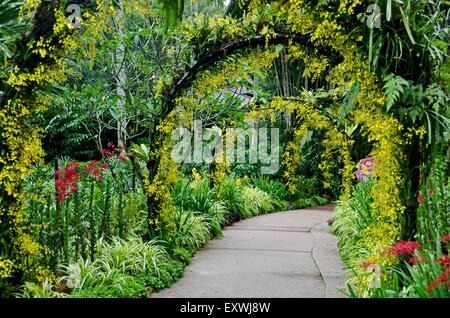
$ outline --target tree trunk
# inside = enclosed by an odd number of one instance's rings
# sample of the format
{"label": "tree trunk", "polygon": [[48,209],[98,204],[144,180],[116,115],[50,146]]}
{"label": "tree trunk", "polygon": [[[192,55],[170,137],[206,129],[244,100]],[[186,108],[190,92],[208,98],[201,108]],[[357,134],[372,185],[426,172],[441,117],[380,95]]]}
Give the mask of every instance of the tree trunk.
{"label": "tree trunk", "polygon": [[125,63],[125,49],[126,51],[124,40],[125,35],[123,22],[121,20],[124,18],[123,3],[122,0],[119,5],[120,7],[116,18],[117,32],[119,42],[116,48],[115,54],[116,68],[116,82],[117,106],[116,110],[117,116],[117,142],[118,146],[125,147],[127,133],[126,132],[127,124],[125,120],[122,119],[125,117],[125,110],[126,96],[125,89],[127,78]]}
{"label": "tree trunk", "polygon": [[403,231],[403,238],[413,240],[417,230],[417,216],[418,202],[417,197],[419,192],[420,182],[420,163],[423,155],[422,150],[422,146],[421,142],[416,135],[413,139],[409,154],[408,155],[409,159],[408,166],[410,173],[410,178],[411,182],[409,198],[407,198],[405,216],[405,227]]}

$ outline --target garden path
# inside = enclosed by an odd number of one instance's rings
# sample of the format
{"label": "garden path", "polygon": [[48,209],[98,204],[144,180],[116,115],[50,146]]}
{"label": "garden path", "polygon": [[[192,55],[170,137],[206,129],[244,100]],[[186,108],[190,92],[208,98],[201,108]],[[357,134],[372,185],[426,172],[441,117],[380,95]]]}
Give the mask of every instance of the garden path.
{"label": "garden path", "polygon": [[336,237],[330,234],[327,222],[332,216],[332,207],[316,208],[266,214],[238,222],[224,229],[223,238],[215,239],[197,253],[181,278],[169,288],[159,292],[153,297],[178,297],[201,298],[205,297],[222,298],[265,298],[278,297],[282,298],[295,297],[344,297],[337,289],[344,287],[345,274],[344,265],[339,256],[336,244]]}

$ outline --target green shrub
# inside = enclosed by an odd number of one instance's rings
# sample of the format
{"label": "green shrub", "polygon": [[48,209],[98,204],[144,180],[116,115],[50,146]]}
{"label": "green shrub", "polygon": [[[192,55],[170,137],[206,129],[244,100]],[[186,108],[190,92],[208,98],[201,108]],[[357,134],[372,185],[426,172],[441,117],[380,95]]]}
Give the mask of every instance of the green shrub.
{"label": "green shrub", "polygon": [[186,264],[190,264],[192,260],[193,254],[194,253],[190,251],[184,247],[179,246],[175,246],[177,247],[174,247],[171,254],[172,254],[174,258],[179,260]]}
{"label": "green shrub", "polygon": [[329,203],[330,202],[329,199],[328,199],[324,197],[318,196],[320,195],[316,195],[312,197],[312,198],[318,206],[325,205]]}
{"label": "green shrub", "polygon": [[186,211],[177,211],[175,217],[175,223],[177,229],[174,235],[174,239],[178,246],[186,247],[188,249],[192,251],[196,251],[209,241],[211,237],[211,233],[209,227],[209,218],[203,215],[198,212]]}
{"label": "green shrub", "polygon": [[305,208],[312,207],[316,205],[313,199],[311,198],[299,198],[296,202],[295,200],[295,205],[294,203],[295,208]]}
{"label": "green shrub", "polygon": [[148,296],[148,291],[143,281],[130,275],[123,274],[119,272],[115,272],[114,274],[109,276],[107,280],[103,280],[101,284],[84,288],[80,290],[77,290],[71,293],[70,297],[75,298],[139,298]]}
{"label": "green shrub", "polygon": [[211,206],[207,212],[209,219],[208,219],[212,233],[215,236],[221,236],[222,234],[222,227],[226,222],[226,218],[228,211],[225,203],[221,201],[215,201]]}
{"label": "green shrub", "polygon": [[431,242],[437,237],[440,237],[450,232],[450,179],[448,175],[448,165],[446,156],[438,156],[429,163],[429,175],[423,181],[420,191],[421,202],[417,211],[417,235],[419,240]]}
{"label": "green shrub", "polygon": [[[147,282],[156,281],[161,285],[161,281],[167,286],[180,276],[182,271],[183,265],[181,262],[170,259],[168,254],[161,248],[157,241],[144,242],[139,237],[132,237],[126,240],[115,237],[110,243],[102,242],[99,246],[99,257],[94,261],[81,259],[77,262],[61,267],[64,273],[63,282],[70,289],[75,297],[144,297],[147,293],[146,286],[151,284]],[[113,289],[113,291],[108,291],[108,289]]]}
{"label": "green shrub", "polygon": [[251,184],[263,191],[271,195],[276,201],[280,201],[281,202],[285,200],[286,198],[286,190],[283,183],[280,182],[272,179],[270,177],[263,175],[259,176],[252,176],[251,179]]}
{"label": "green shrub", "polygon": [[236,183],[236,178],[232,175],[228,175],[223,179],[215,190],[217,200],[224,202],[229,212],[227,216],[227,223],[230,223],[235,220],[239,220],[241,212],[244,208],[245,202],[243,198],[241,189]]}
{"label": "green shrub", "polygon": [[225,218],[228,212],[226,206],[223,202],[215,200],[212,190],[210,188],[210,179],[207,177],[202,177],[199,181],[179,180],[176,184],[172,192],[175,204],[179,210],[195,212],[206,217],[203,221],[207,221],[211,230],[213,235],[221,235],[221,229],[225,222]]}
{"label": "green shrub", "polygon": [[100,254],[96,261],[100,266],[100,270],[105,271],[116,269],[125,274],[136,275],[140,273],[153,273],[158,272],[159,268],[158,267],[159,263],[166,260],[168,256],[164,250],[158,245],[156,241],[145,242],[140,238],[135,236],[124,240],[117,237],[113,238],[111,243],[102,244]]}
{"label": "green shrub", "polygon": [[359,254],[364,252],[357,243],[361,238],[361,232],[371,224],[374,222],[371,212],[370,205],[372,201],[370,197],[370,191],[373,183],[369,180],[358,182],[358,184],[354,187],[353,197],[347,201],[339,201],[335,209],[333,215],[332,232],[338,236],[338,245],[340,250],[341,256],[344,261],[349,262],[354,259],[357,259]]}
{"label": "green shrub", "polygon": [[[59,172],[61,180],[68,166],[76,167],[75,172],[79,176],[70,188],[71,192],[59,199],[55,198],[55,178],[52,165],[36,164],[35,171],[23,182],[26,193],[25,212],[29,216],[35,238],[40,244],[54,253],[42,253],[41,265],[55,269],[59,264],[67,264],[76,260],[80,257],[84,258],[88,256],[95,259],[97,239],[108,240],[114,236],[142,235],[145,231],[147,226],[147,218],[146,197],[142,190],[130,191],[126,193],[116,184],[115,179],[109,169],[104,168],[101,162],[92,161],[88,163],[61,162]],[[118,169],[126,170],[125,165],[116,164]],[[91,172],[98,168],[97,175]]]}
{"label": "green shrub", "polygon": [[[405,259],[400,256],[400,265],[392,268],[385,268],[379,281],[378,286],[374,286],[368,290],[368,296],[378,298],[397,297],[420,298],[450,298],[450,290],[448,284],[450,273],[449,257],[442,253],[441,247],[442,247],[440,239],[436,240],[435,248],[431,250],[427,248],[422,247],[411,255]],[[450,243],[446,243],[449,248]],[[350,295],[356,297],[354,293]],[[410,261],[414,258],[414,262]]]}
{"label": "green shrub", "polygon": [[138,235],[143,235],[147,229],[147,212],[147,197],[141,190],[127,192],[123,196],[123,212],[119,213],[118,195],[114,196],[113,203],[114,211],[112,220],[115,231],[113,234],[118,235],[119,233],[119,217],[123,217],[123,231],[126,238]]}
{"label": "green shrub", "polygon": [[291,200],[295,201],[296,199],[301,198],[305,198],[312,197],[312,196],[320,194],[320,189],[319,182],[318,178],[314,176],[315,177],[308,178],[301,176],[299,176],[299,181],[297,185],[297,189],[295,193],[292,195],[290,195]]}
{"label": "green shrub", "polygon": [[180,180],[176,183],[172,192],[172,197],[173,195],[175,205],[181,209],[187,211],[193,211],[204,212],[208,211],[214,202],[213,194],[210,188],[210,181],[208,177],[203,177],[198,181],[192,182],[186,179]]}
{"label": "green shrub", "polygon": [[160,264],[160,269],[159,275],[140,275],[139,278],[150,288],[150,292],[154,292],[167,287],[171,285],[174,281],[182,276],[185,266],[183,262],[171,259],[170,259]]}
{"label": "green shrub", "polygon": [[[449,274],[445,275],[445,270],[450,271],[450,266],[441,264],[436,262],[437,259],[443,255],[439,253],[437,256],[435,251],[427,251],[421,253],[422,260],[413,265],[405,264],[406,270],[398,270],[399,274],[402,279],[404,288],[401,289],[398,294],[401,297],[426,298],[450,298],[450,290],[448,284],[450,276]],[[443,278],[442,282],[438,284],[435,283],[439,280],[439,276]]]}
{"label": "green shrub", "polygon": [[55,292],[53,289],[54,286],[46,279],[42,284],[37,284],[30,282],[26,282],[24,286],[22,286],[21,291],[14,296],[21,298],[62,298],[67,296],[66,294],[62,293]]}
{"label": "green shrub", "polygon": [[274,201],[269,194],[257,188],[246,186],[242,187],[242,196],[245,203],[241,212],[241,218],[246,218],[264,213],[273,212],[275,209],[274,205]]}

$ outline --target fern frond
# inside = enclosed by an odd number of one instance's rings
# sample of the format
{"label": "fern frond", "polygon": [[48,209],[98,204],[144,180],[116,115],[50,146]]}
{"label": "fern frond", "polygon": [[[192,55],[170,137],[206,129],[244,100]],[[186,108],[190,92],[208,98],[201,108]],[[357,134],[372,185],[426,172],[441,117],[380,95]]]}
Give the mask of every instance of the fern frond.
{"label": "fern frond", "polygon": [[389,75],[384,78],[385,84],[383,87],[384,88],[387,100],[386,101],[386,111],[388,112],[392,107],[399,99],[404,92],[405,88],[409,87],[410,83],[406,80],[400,76],[392,74]]}

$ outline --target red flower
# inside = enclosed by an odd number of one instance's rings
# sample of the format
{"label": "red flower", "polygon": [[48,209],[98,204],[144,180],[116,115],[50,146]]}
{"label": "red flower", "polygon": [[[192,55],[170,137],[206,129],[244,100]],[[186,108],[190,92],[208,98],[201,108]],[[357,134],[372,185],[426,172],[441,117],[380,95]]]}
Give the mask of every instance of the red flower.
{"label": "red flower", "polygon": [[435,288],[444,283],[444,285],[450,286],[449,276],[450,274],[450,267],[448,267],[441,275],[430,284],[427,287],[428,292],[430,292]]}
{"label": "red flower", "polygon": [[101,153],[107,157],[112,157],[114,155],[113,151],[112,153],[109,149],[103,149],[102,148]]}
{"label": "red flower", "polygon": [[444,242],[450,241],[450,233],[448,234],[444,236],[443,236],[441,240]]}
{"label": "red flower", "polygon": [[69,163],[66,167],[61,167],[59,170],[55,171],[55,178],[56,176],[55,185],[56,190],[58,193],[58,203],[62,204],[65,199],[72,193],[76,191],[78,188],[75,183],[80,179],[81,174],[77,172],[78,167],[78,163],[73,161]]}
{"label": "red flower", "polygon": [[422,204],[424,201],[424,199],[422,194],[419,190],[417,197],[417,201]]}
{"label": "red flower", "polygon": [[107,157],[110,158],[114,157],[114,158],[123,163],[126,162],[127,158],[127,154],[123,145],[119,145],[119,147],[116,147],[114,143],[110,142],[107,143],[107,148],[101,150],[101,153]]}
{"label": "red flower", "polygon": [[395,245],[391,247],[390,247],[383,252],[385,254],[393,254],[397,256],[399,256],[405,254],[411,254],[416,250],[420,249],[421,245],[417,242],[413,241],[407,241],[401,240]]}
{"label": "red flower", "polygon": [[60,190],[64,189],[65,184],[63,180],[61,179],[57,179],[55,182],[55,186],[57,191],[62,191]]}
{"label": "red flower", "polygon": [[76,179],[75,181],[79,179],[77,178],[81,175],[77,174],[78,163],[76,162],[70,162],[66,167],[64,172],[64,176],[67,180],[71,180]]}
{"label": "red flower", "polygon": [[99,182],[101,182],[103,177],[102,176],[102,172],[103,174],[105,164],[99,165],[99,162],[95,160],[93,160],[89,162],[88,166],[83,169],[88,175],[90,177],[95,180]]}
{"label": "red flower", "polygon": [[58,203],[62,204],[62,203],[65,199],[67,196],[68,195],[64,192],[58,192]]}
{"label": "red flower", "polygon": [[445,269],[445,271],[426,288],[430,292],[435,288],[442,284],[446,285],[450,287],[450,282],[449,278],[450,274],[450,258],[447,256],[443,256],[435,260],[436,265],[437,264],[443,264]]}
{"label": "red flower", "polygon": [[[119,148],[116,147],[114,143],[110,142],[107,143],[107,148],[101,150],[101,153],[107,157],[112,157],[116,155],[119,151]],[[120,152],[122,152],[123,146],[120,146]]]}
{"label": "red flower", "polygon": [[450,265],[450,258],[447,256],[443,256],[435,260],[435,263],[440,263],[446,266],[449,265]]}
{"label": "red flower", "polygon": [[116,150],[117,152],[117,149],[114,143],[110,142],[109,143],[108,141],[107,146],[113,150]]}

